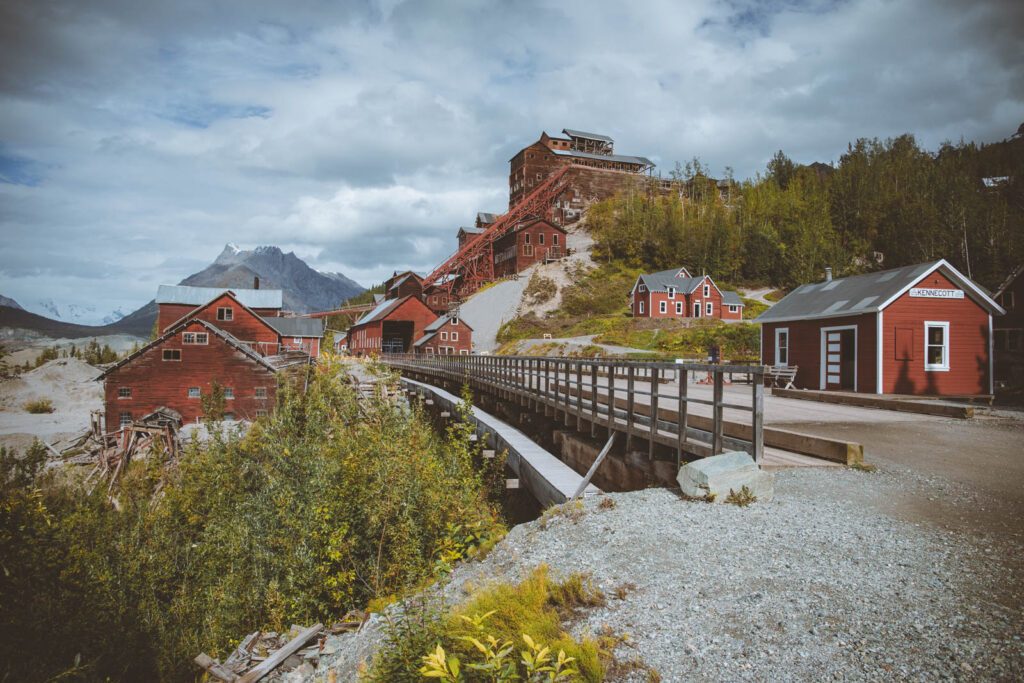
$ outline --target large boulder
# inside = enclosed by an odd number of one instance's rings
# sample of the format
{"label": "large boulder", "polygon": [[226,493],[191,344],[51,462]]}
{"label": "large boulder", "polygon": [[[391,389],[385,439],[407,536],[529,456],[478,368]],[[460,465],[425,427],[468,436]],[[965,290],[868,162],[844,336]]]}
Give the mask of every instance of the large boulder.
{"label": "large boulder", "polygon": [[774,475],[759,468],[749,454],[741,451],[734,451],[698,460],[680,468],[677,478],[684,495],[696,498],[712,496],[716,502],[724,502],[731,490],[739,493],[743,486],[747,487],[759,501],[770,501],[773,496]]}

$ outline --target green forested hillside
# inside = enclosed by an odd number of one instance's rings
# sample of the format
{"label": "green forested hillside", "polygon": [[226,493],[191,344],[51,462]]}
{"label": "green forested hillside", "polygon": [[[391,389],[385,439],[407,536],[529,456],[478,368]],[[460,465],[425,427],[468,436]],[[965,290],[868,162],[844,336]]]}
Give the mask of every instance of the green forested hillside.
{"label": "green forested hillside", "polygon": [[[910,134],[886,141],[861,139],[851,144],[835,166],[795,164],[781,151],[769,162],[765,174],[720,190],[697,161],[675,171],[680,190],[670,197],[638,189],[595,205],[589,209],[588,223],[596,241],[596,258],[628,267],[656,270],[684,264],[696,272],[708,272],[721,281],[771,284],[786,287],[820,279],[826,265],[841,275],[944,258],[988,287],[994,287],[1024,255],[1024,138],[980,146],[973,143],[945,144],[936,152],[925,151]],[[1010,177],[987,188],[982,178]]]}

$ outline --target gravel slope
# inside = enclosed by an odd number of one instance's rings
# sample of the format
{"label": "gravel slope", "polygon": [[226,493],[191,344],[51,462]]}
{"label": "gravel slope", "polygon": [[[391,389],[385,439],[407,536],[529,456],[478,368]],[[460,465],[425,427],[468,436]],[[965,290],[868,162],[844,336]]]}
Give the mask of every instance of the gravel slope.
{"label": "gravel slope", "polygon": [[[1021,547],[1014,537],[968,535],[905,521],[882,512],[876,504],[906,485],[901,472],[866,473],[829,469],[779,472],[774,502],[744,508],[682,501],[671,491],[659,489],[611,495],[616,507],[600,510],[597,499],[588,500],[582,519],[554,516],[545,529],[537,522],[518,526],[484,561],[458,567],[445,591],[451,600],[463,598],[462,587],[492,580],[515,580],[540,563],[548,563],[556,573],[588,570],[609,597],[608,606],[589,612],[574,630],[596,632],[606,625],[632,639],[617,652],[623,660],[637,656],[660,673],[663,681],[744,680],[1015,680],[1024,666]],[[359,636],[346,638],[340,653],[307,680],[326,680],[326,665],[337,669],[337,680],[353,680],[356,662],[371,653],[379,636],[377,621],[371,621]],[[622,600],[613,597],[616,586],[636,584]]]}

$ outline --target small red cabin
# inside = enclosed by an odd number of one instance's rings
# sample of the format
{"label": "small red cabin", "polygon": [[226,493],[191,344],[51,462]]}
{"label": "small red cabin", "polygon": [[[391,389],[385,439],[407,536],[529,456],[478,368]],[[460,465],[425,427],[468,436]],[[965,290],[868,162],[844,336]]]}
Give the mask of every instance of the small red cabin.
{"label": "small red cabin", "polygon": [[463,320],[454,316],[446,315],[438,318],[424,329],[424,335],[415,342],[414,349],[416,353],[430,355],[469,355],[472,351],[472,335],[473,329]]}
{"label": "small red cabin", "polygon": [[957,396],[990,395],[993,391],[993,317],[1005,311],[982,289],[944,260],[934,262],[801,285],[756,319],[761,326],[761,362],[768,365],[798,367],[795,385],[801,388],[879,393]]}
{"label": "small red cabin", "polygon": [[691,276],[686,268],[678,268],[639,276],[630,293],[630,306],[633,317],[666,318],[711,318],[725,320],[741,320],[744,304],[736,292],[720,290],[709,275]]}
{"label": "small red cabin", "polygon": [[494,273],[496,277],[505,277],[521,272],[536,263],[559,259],[566,255],[566,231],[562,228],[542,219],[531,219],[520,224],[514,229],[495,241],[493,245]]}
{"label": "small red cabin", "polygon": [[356,355],[365,355],[373,353],[397,353],[412,352],[414,342],[423,336],[425,328],[437,318],[436,314],[416,296],[409,295],[399,299],[389,299],[382,302],[348,329],[347,338],[349,352]]}

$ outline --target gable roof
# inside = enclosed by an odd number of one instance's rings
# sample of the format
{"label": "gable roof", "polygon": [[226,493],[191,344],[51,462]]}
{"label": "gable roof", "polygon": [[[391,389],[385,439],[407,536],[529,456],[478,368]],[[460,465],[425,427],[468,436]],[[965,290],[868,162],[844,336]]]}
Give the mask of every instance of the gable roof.
{"label": "gable roof", "polygon": [[614,142],[612,138],[608,136],[569,129],[563,129],[562,132],[571,138],[583,138],[598,141],[610,143]]}
{"label": "gable roof", "polygon": [[425,333],[422,337],[413,343],[413,347],[417,347],[421,346],[429,341],[437,335],[437,331],[431,331]]}
{"label": "gable roof", "polygon": [[440,316],[432,322],[425,328],[425,332],[432,332],[438,330],[449,321],[453,319],[461,320],[462,324],[472,332],[473,329],[465,320],[451,314],[446,314],[441,316]]}
{"label": "gable roof", "polygon": [[547,220],[543,218],[539,218],[534,215],[523,220],[516,225],[513,232],[518,232],[528,228],[538,223],[544,223],[548,226],[557,230],[567,235],[567,230],[563,227]]}
{"label": "gable roof", "polygon": [[745,306],[739,295],[736,292],[727,290],[720,290],[722,295],[722,303],[726,305],[739,306]]}
{"label": "gable roof", "polygon": [[407,295],[399,299],[392,299],[386,300],[378,305],[372,310],[353,324],[352,328],[371,322],[385,318],[401,305],[410,299],[414,300],[425,308],[430,309],[416,295]]}
{"label": "gable roof", "polygon": [[279,309],[283,307],[283,291],[279,289],[244,289],[188,286],[180,285],[159,285],[156,299],[156,304],[177,304],[199,306],[206,304],[226,292],[232,292],[238,302],[250,308],[262,308]]}
{"label": "gable roof", "polygon": [[319,338],[323,336],[324,326],[324,320],[320,318],[278,317],[270,317],[262,319],[279,333],[282,337],[315,337]]}
{"label": "gable roof", "polygon": [[645,167],[655,167],[654,162],[644,157],[627,155],[609,154],[598,154],[573,150],[551,149],[551,152],[559,156],[566,156],[598,160],[642,165]]}
{"label": "gable roof", "polygon": [[702,283],[706,276],[691,277],[685,268],[675,268],[648,274],[639,275],[638,281],[643,283],[650,292],[665,292],[670,286],[683,293],[690,293]]}
{"label": "gable roof", "polygon": [[232,300],[240,306],[254,318],[265,325],[270,330],[276,332],[272,325],[268,323],[267,319],[259,315],[249,307],[238,299],[233,290],[218,291],[215,296],[211,299],[187,313],[176,321],[172,323],[165,329],[169,329],[184,321],[194,318],[202,311],[207,309],[211,305],[223,297],[226,296]]}
{"label": "gable roof", "polygon": [[946,261],[941,259],[936,261],[860,275],[801,285],[757,318],[755,322],[777,322],[838,317],[879,312],[925,277],[937,270],[964,289],[975,302],[994,313],[1004,313],[1003,309],[979,286],[967,278]]}
{"label": "gable roof", "polygon": [[463,233],[469,235],[475,235],[482,234],[485,230],[485,228],[467,227],[460,227],[458,233]]}
{"label": "gable roof", "polygon": [[204,327],[213,335],[221,339],[226,343],[247,356],[252,360],[272,371],[276,372],[279,368],[229,333],[204,320],[193,318],[185,318],[169,328],[164,334],[106,369],[98,376],[97,380],[104,378],[115,370],[131,362],[151,349],[164,343],[188,325],[197,324]]}

